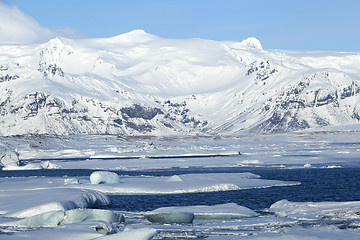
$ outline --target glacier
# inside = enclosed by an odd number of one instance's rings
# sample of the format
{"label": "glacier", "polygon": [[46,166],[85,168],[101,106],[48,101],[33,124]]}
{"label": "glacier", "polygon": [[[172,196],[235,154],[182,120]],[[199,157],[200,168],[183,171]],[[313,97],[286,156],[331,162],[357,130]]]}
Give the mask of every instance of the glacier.
{"label": "glacier", "polygon": [[55,38],[46,43],[31,45],[0,45],[0,135],[45,134],[102,134],[147,135],[212,134],[236,134],[243,131],[272,132],[283,132],[330,126],[342,126],[352,124],[359,124],[360,116],[359,100],[360,92],[359,72],[360,54],[356,52],[303,52],[262,49],[261,44],[257,39],[250,38],[241,42],[227,41],[215,41],[200,39],[163,39],[138,29],[112,38],[80,39]]}

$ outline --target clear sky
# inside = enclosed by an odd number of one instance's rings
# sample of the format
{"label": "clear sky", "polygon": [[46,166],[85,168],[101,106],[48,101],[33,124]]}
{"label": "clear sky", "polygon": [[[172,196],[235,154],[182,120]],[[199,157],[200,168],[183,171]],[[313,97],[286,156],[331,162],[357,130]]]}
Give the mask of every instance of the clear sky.
{"label": "clear sky", "polygon": [[166,38],[200,38],[216,40],[231,40],[240,41],[249,37],[255,37],[259,39],[265,49],[320,50],[360,51],[360,0],[2,0],[3,5],[12,8],[14,6],[24,14],[31,17],[43,27],[69,33],[74,30],[73,35],[83,35],[87,37],[111,37],[137,29],[142,29],[149,33]]}

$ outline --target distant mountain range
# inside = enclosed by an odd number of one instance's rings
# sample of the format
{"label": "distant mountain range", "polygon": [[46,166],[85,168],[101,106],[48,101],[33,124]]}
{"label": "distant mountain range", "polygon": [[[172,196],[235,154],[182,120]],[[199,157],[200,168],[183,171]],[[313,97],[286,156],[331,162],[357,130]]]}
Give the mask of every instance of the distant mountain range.
{"label": "distant mountain range", "polygon": [[360,123],[360,53],[342,52],[304,52],[277,50],[263,50],[258,39],[250,38],[241,42],[217,41],[198,39],[162,39],[138,29],[112,38],[100,39],[72,39],[56,38],[40,45],[0,45],[0,135],[45,134],[106,134],[139,135],[216,134],[236,134],[243,131],[266,132],[285,132],[325,126],[334,126]]}

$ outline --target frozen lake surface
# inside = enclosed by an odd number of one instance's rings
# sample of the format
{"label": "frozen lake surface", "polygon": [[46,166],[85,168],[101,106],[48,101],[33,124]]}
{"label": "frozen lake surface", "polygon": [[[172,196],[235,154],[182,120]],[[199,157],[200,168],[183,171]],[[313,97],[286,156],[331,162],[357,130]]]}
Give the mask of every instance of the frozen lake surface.
{"label": "frozen lake surface", "polygon": [[[359,133],[351,132],[305,134],[216,139],[202,138],[178,139],[141,138],[121,139],[112,136],[74,137],[53,138],[49,137],[17,137],[2,138],[2,144],[19,152],[20,165],[7,165],[0,173],[0,239],[48,239],[49,234],[54,239],[93,239],[105,237],[104,233],[119,234],[126,236],[144,236],[136,239],[224,239],[360,239],[360,179],[358,175],[360,168],[360,150]],[[110,184],[91,184],[90,177],[93,171],[110,171],[118,174],[120,181]],[[76,210],[80,208],[89,208],[97,207],[104,211]],[[111,224],[112,219],[126,219]],[[152,216],[155,222],[151,222],[146,216]],[[108,175],[99,173],[99,179]]]}

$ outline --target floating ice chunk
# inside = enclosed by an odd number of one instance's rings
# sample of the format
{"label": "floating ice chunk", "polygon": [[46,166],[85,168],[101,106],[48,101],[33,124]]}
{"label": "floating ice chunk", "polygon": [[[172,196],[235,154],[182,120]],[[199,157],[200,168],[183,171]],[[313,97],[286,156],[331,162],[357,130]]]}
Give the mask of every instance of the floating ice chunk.
{"label": "floating ice chunk", "polygon": [[0,161],[1,165],[6,166],[4,167],[17,166],[19,165],[19,157],[18,153],[14,152],[15,151],[5,150],[0,150]]}
{"label": "floating ice chunk", "polygon": [[129,230],[125,229],[124,231],[114,234],[96,238],[96,240],[149,240],[153,238],[153,237],[157,232],[157,230],[149,228],[138,228],[140,229]]}
{"label": "floating ice chunk", "polygon": [[259,215],[256,212],[246,207],[240,206],[235,203],[229,203],[225,204],[222,204],[210,206],[204,205],[193,206],[177,207],[166,207],[157,209],[151,212],[151,213],[174,212],[186,212],[193,213],[196,220],[228,220],[246,217],[254,217]]}
{"label": "floating ice chunk", "polygon": [[104,171],[94,171],[90,176],[91,185],[92,184],[112,184],[121,182],[119,177],[116,173],[112,172]]}
{"label": "floating ice chunk", "polygon": [[193,213],[185,212],[179,212],[173,211],[175,212],[157,212],[149,213],[145,214],[146,219],[153,223],[160,224],[188,224],[192,223],[194,219],[194,215]]}
{"label": "floating ice chunk", "polygon": [[59,169],[60,167],[60,166],[50,161],[42,161],[44,162],[40,162],[42,163],[40,164],[43,169]]}
{"label": "floating ice chunk", "polygon": [[170,182],[182,182],[183,181],[178,175],[174,175],[170,177],[165,181]]}
{"label": "floating ice chunk", "polygon": [[4,223],[1,225],[5,226],[9,226],[28,227],[53,227],[59,225],[59,224],[64,218],[64,211],[58,210],[59,211],[55,211],[47,212],[30,217],[13,222]]}
{"label": "floating ice chunk", "polygon": [[336,165],[330,165],[326,167],[331,169],[335,168],[342,168],[342,166]]}
{"label": "floating ice chunk", "polygon": [[95,220],[99,220],[107,222],[112,223],[124,222],[125,220],[123,215],[114,212],[109,210],[95,209],[72,209],[74,210],[69,210],[65,212],[65,217],[61,224],[68,224],[78,222]]}
{"label": "floating ice chunk", "polygon": [[310,168],[314,167],[310,164],[308,163],[304,165],[304,168]]}
{"label": "floating ice chunk", "polygon": [[64,184],[67,185],[74,185],[81,184],[81,182],[76,178],[68,178],[64,179]]}

